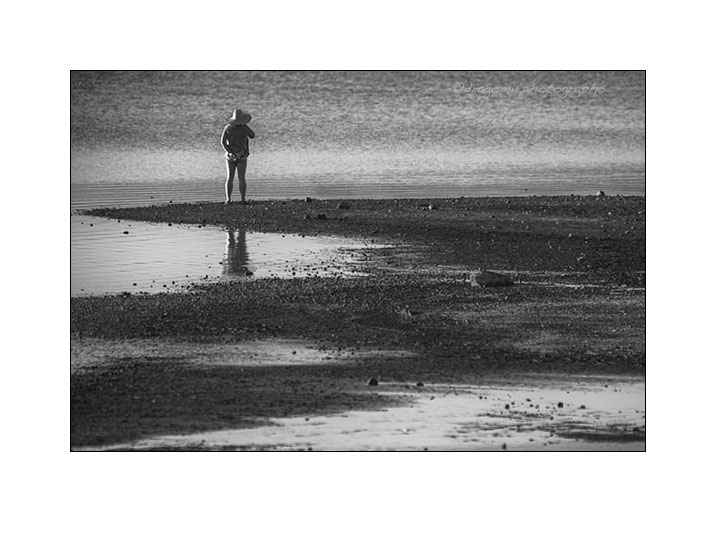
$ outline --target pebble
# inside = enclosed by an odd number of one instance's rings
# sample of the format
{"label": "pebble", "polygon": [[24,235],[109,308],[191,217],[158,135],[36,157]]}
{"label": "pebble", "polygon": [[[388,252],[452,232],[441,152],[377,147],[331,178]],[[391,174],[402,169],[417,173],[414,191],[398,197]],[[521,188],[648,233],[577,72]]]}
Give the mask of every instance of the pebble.
{"label": "pebble", "polygon": [[470,281],[471,286],[476,287],[480,286],[487,287],[511,286],[514,284],[512,280],[509,276],[495,272],[484,270],[478,273],[471,274]]}
{"label": "pebble", "polygon": [[422,382],[417,382],[416,385],[418,387],[423,387],[424,385],[424,383]]}
{"label": "pebble", "polygon": [[378,381],[376,378],[372,377],[367,381],[367,385],[370,386],[376,386],[378,385]]}
{"label": "pebble", "polygon": [[564,407],[564,403],[562,402],[558,402],[558,408],[562,408]]}

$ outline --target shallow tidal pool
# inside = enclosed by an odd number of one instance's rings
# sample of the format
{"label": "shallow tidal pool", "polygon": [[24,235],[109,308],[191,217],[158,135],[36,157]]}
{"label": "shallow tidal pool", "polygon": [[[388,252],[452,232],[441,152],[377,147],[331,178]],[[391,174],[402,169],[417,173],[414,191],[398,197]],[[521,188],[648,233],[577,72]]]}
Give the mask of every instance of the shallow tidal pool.
{"label": "shallow tidal pool", "polygon": [[247,232],[241,228],[227,228],[143,222],[74,215],[71,219],[71,296],[97,295],[124,292],[141,293],[154,293],[183,289],[195,283],[235,279],[248,280],[271,277],[287,278],[309,276],[352,275],[364,249],[377,246],[342,238],[272,233]]}

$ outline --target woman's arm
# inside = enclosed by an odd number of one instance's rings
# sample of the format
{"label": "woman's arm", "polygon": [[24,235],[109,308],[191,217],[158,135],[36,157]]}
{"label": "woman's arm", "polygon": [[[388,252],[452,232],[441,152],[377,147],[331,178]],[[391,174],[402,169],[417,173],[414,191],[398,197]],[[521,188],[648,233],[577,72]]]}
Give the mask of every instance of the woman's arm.
{"label": "woman's arm", "polygon": [[248,132],[248,137],[252,139],[253,138],[255,137],[255,134],[253,130],[246,124],[245,127],[247,128]]}
{"label": "woman's arm", "polygon": [[229,140],[228,139],[228,127],[225,127],[222,134],[221,139],[221,144],[224,150],[227,154],[231,153],[228,147]]}

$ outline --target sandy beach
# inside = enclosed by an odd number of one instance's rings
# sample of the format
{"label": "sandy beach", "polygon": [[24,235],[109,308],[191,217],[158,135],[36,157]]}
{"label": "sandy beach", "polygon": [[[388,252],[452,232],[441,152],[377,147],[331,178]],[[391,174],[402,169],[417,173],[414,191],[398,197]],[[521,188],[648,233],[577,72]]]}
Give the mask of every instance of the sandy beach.
{"label": "sandy beach", "polygon": [[[357,276],[306,276],[295,279],[259,279],[195,285],[186,290],[158,294],[71,298],[71,446],[75,449],[468,449],[645,449],[645,198],[621,196],[546,197],[406,199],[402,200],[292,200],[254,201],[249,204],[190,203],[87,211],[82,214],[121,220],[240,228],[245,230],[315,236],[338,236],[384,245],[366,249],[354,260]],[[471,274],[487,269],[510,276],[514,283],[507,287],[473,286]]]}

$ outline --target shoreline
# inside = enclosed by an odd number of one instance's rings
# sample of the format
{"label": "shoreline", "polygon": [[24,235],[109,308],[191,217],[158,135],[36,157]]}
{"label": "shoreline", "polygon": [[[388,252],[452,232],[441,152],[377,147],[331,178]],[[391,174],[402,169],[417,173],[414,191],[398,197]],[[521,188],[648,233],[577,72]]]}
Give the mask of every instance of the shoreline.
{"label": "shoreline", "polygon": [[[369,249],[359,268],[367,275],[356,278],[257,279],[249,283],[219,282],[185,293],[71,298],[71,351],[107,349],[108,365],[71,375],[72,445],[78,446],[109,444],[142,437],[136,417],[154,412],[149,391],[159,373],[189,373],[192,377],[178,386],[199,395],[208,394],[223,375],[207,368],[201,373],[193,365],[198,353],[219,347],[211,366],[223,358],[224,349],[266,340],[298,339],[324,354],[321,359],[296,365],[274,364],[262,371],[262,387],[307,386],[298,410],[315,414],[381,408],[363,381],[376,374],[389,381],[442,383],[479,382],[490,373],[542,372],[549,375],[590,374],[645,376],[645,197],[536,197],[357,200],[270,200],[225,206],[215,203],[179,204],[130,208],[83,210],[83,214],[128,220],[237,227],[252,231],[343,236],[391,246]],[[209,423],[198,412],[176,428],[180,434],[199,430],[239,427],[240,419],[225,407],[206,405],[210,419],[222,412],[228,420]],[[181,357],[158,360],[156,355],[137,357],[124,344],[179,343],[195,346],[187,361]],[[472,287],[468,275],[483,269],[507,273],[516,281],[512,287]],[[126,432],[100,424],[100,415],[110,398],[114,398],[114,424],[122,428],[125,417],[133,419]],[[244,418],[283,416],[259,403],[242,414]],[[258,372],[248,365],[257,354],[248,354],[232,366],[246,375]],[[294,407],[272,396],[268,403],[280,402],[292,414]],[[141,399],[132,399],[131,389],[139,393]]]}

